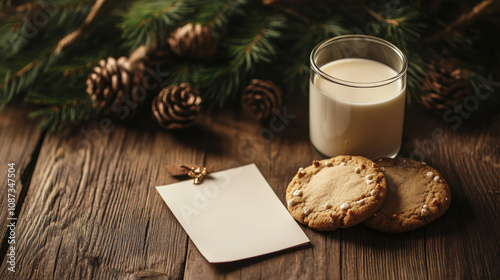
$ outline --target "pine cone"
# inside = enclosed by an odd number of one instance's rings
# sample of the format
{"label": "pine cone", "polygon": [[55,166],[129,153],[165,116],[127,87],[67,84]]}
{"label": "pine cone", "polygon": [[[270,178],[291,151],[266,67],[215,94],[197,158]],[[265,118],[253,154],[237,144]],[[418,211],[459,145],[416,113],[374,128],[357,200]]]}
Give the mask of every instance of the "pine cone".
{"label": "pine cone", "polygon": [[243,109],[251,114],[255,119],[259,121],[268,119],[272,114],[274,109],[280,111],[282,106],[282,90],[271,81],[265,81],[257,79],[253,79],[249,85],[243,90],[242,97],[242,105]]}
{"label": "pine cone", "polygon": [[429,65],[427,77],[423,81],[422,88],[422,95],[419,97],[421,102],[424,107],[437,113],[441,113],[451,108],[455,104],[459,105],[469,93],[468,83],[469,73],[467,69],[462,68],[460,60],[455,58],[439,58]]}
{"label": "pine cone", "polygon": [[117,60],[109,56],[106,61],[103,59],[99,61],[99,65],[95,67],[92,72],[88,77],[87,82],[87,92],[91,97],[94,102],[94,106],[101,112],[109,116],[124,119],[133,117],[145,98],[145,93],[142,87],[143,64],[140,63],[132,65],[126,57],[121,57]]}
{"label": "pine cone", "polygon": [[215,54],[217,50],[217,42],[213,35],[212,31],[209,27],[198,24],[194,25],[190,23],[178,28],[172,33],[168,39],[169,44],[172,52],[177,55],[183,57],[189,57],[207,59],[212,58]]}
{"label": "pine cone", "polygon": [[201,97],[198,96],[198,92],[188,84],[183,83],[178,86],[172,86],[164,88],[154,99],[152,105],[152,117],[159,125],[166,129],[178,129],[190,126],[196,118],[201,109]]}

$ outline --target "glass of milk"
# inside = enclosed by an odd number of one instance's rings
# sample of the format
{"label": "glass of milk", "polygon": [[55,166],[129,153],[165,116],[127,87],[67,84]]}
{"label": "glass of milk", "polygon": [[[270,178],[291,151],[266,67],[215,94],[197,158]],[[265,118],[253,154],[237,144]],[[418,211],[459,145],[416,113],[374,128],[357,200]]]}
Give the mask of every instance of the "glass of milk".
{"label": "glass of milk", "polygon": [[400,150],[402,135],[404,114],[407,70],[408,62],[404,53],[391,43],[376,37],[361,35],[348,35],[333,38],[322,42],[313,49],[310,59],[311,67],[310,92],[309,98],[310,102],[310,138],[313,145],[321,154],[330,157],[341,155],[360,155],[372,159],[380,157],[395,157]]}

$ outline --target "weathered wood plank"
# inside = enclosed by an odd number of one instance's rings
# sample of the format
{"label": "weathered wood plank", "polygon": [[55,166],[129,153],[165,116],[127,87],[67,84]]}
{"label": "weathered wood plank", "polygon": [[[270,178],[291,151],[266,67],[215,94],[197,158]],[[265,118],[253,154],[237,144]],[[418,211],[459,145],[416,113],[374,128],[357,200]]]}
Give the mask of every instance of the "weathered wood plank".
{"label": "weathered wood plank", "polygon": [[[165,164],[194,163],[213,165],[218,170],[255,162],[283,203],[286,186],[299,166],[309,165],[318,156],[309,143],[307,132],[307,107],[289,111],[300,115],[281,130],[273,132],[269,123],[259,124],[231,113],[218,114],[191,130],[173,133],[144,129],[118,127],[112,134],[100,133],[99,125],[95,124],[82,131],[46,135],[18,223],[17,274],[5,275],[5,279],[51,279],[55,278],[112,279],[168,278],[207,279],[260,279],[405,278],[433,279],[462,278],[496,279],[500,274],[500,267],[496,265],[500,251],[499,233],[500,207],[500,117],[466,123],[456,131],[437,118],[429,116],[419,109],[409,108],[406,119],[402,155],[424,160],[437,169],[446,177],[452,188],[453,200],[449,211],[440,219],[417,231],[397,235],[374,232],[362,225],[329,233],[323,233],[302,227],[311,240],[311,247],[293,249],[235,263],[220,265],[209,264],[197,250],[154,189],[154,186],[174,182],[164,171]],[[8,161],[9,153],[24,159],[26,166],[40,135],[37,129],[30,130],[38,133],[37,137],[26,136],[25,125],[35,125],[25,120],[23,129],[15,132],[16,124],[2,117],[0,121],[0,157]],[[25,115],[16,111],[8,112],[15,120]],[[273,133],[273,141],[269,141],[269,131],[261,132],[267,128]],[[5,261],[0,268],[3,277],[6,266]]]}
{"label": "weathered wood plank", "polygon": [[[420,150],[426,157],[427,162],[442,172],[452,189],[452,202],[448,211],[442,218],[426,227],[426,262],[430,279],[498,279],[500,275],[500,267],[497,260],[500,255],[500,239],[498,233],[500,229],[500,167],[500,116],[490,118],[477,119],[466,122],[456,130],[442,121],[438,118],[431,118],[424,122],[415,122],[411,124],[415,129],[412,139],[417,139],[412,148]],[[426,145],[421,145],[427,140]]]}
{"label": "weathered wood plank", "polygon": [[[191,162],[200,164],[203,160],[203,137],[195,130],[173,133],[133,128],[125,128],[120,125],[100,122],[74,133],[67,131],[59,134],[47,135],[19,221],[18,231],[19,245],[17,252],[19,259],[15,279],[112,279],[125,278],[134,279],[151,276],[162,278],[182,278],[186,253],[187,236],[153,187],[174,181],[166,173],[164,168],[166,164]],[[109,133],[111,127],[117,128]]]}
{"label": "weathered wood plank", "polygon": [[[222,144],[224,150],[216,152],[207,150],[206,165],[215,165],[222,169],[253,162],[257,165],[280,199],[285,205],[285,191],[288,184],[297,171],[298,167],[308,165],[318,156],[309,143],[307,131],[308,118],[303,109],[291,108],[287,112],[298,116],[289,122],[282,122],[258,124],[253,121],[237,116],[219,116],[214,118],[211,130],[217,133],[220,139],[214,140]],[[311,241],[311,246],[303,248],[297,248],[275,253],[269,255],[227,264],[209,264],[198,251],[192,242],[189,243],[188,256],[185,275],[185,279],[198,279],[202,275],[208,279],[323,279],[340,278],[340,246],[339,233],[321,233],[302,226]]]}
{"label": "weathered wood plank", "polygon": [[[15,195],[16,211],[17,215],[22,207],[23,197],[27,191],[31,177],[37,158],[37,146],[42,136],[43,132],[36,127],[36,123],[27,117],[30,108],[20,104],[16,104],[9,107],[0,113],[0,178],[1,182],[0,186],[1,200],[0,221],[2,221],[2,226],[0,230],[2,242],[2,248],[0,258],[3,261],[8,248],[16,243],[8,244],[6,239],[10,234],[10,230],[7,232],[8,217],[10,217],[8,209],[8,163],[15,163],[15,177],[10,179],[15,180],[15,193],[10,193]],[[1,273],[8,273],[4,269]],[[14,243],[17,240],[13,239]]]}
{"label": "weathered wood plank", "polygon": [[377,232],[362,225],[359,225],[351,228],[342,230],[341,236],[342,240],[342,278],[351,279],[425,279],[427,276],[425,257],[425,232],[421,230],[400,234],[392,234]]}

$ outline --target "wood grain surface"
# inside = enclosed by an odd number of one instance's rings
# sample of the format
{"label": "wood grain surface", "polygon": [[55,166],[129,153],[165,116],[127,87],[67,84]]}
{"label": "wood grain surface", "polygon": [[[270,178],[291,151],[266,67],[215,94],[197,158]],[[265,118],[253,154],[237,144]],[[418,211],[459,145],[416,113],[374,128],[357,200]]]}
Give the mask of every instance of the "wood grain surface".
{"label": "wood grain surface", "polygon": [[[216,171],[251,163],[256,164],[283,204],[287,185],[299,167],[308,165],[320,157],[311,146],[308,137],[308,109],[300,102],[287,106],[288,118],[259,123],[237,113],[207,113],[191,128],[184,131],[167,132],[150,125],[137,124],[128,126],[107,120],[53,134],[43,134],[26,120],[21,128],[15,123],[27,113],[22,108],[10,109],[0,114],[0,154],[3,164],[14,160],[29,179],[29,185],[19,186],[26,194],[21,206],[16,231],[16,273],[8,272],[4,250],[0,274],[2,279],[499,279],[500,237],[500,116],[468,120],[456,129],[442,120],[440,116],[432,116],[415,107],[407,107],[401,155],[423,160],[440,171],[449,183],[453,194],[451,207],[443,217],[421,229],[403,234],[389,234],[376,232],[361,225],[328,233],[318,232],[300,225],[312,242],[309,246],[291,249],[259,257],[226,264],[210,264],[201,255],[153,187],[176,182],[164,171],[167,164],[195,163],[214,166]],[[6,220],[6,203],[3,197],[0,214],[3,224]],[[0,180],[6,177],[7,168],[0,168]],[[6,182],[0,188],[5,197]],[[6,237],[5,226],[2,230],[4,241]]]}
{"label": "wood grain surface", "polygon": [[[0,229],[2,240],[0,252],[0,256],[3,260],[10,246],[7,242],[7,238],[10,234],[10,229],[7,233],[7,224],[14,220],[7,220],[7,218],[16,218],[22,208],[23,202],[29,187],[33,170],[36,164],[43,133],[36,127],[36,123],[31,120],[27,117],[30,108],[20,105],[8,108],[0,114],[0,178],[1,182],[0,186],[1,200],[0,220],[3,226]],[[15,174],[14,183],[16,205],[15,210],[15,217],[9,216],[8,205],[8,163],[14,163]],[[1,271],[1,275],[6,271]]]}

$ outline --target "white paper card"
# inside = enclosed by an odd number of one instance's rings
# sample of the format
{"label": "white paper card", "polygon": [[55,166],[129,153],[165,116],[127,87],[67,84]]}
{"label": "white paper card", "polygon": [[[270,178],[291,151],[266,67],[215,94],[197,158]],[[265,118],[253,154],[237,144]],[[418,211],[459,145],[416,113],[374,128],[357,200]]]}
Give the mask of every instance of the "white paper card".
{"label": "white paper card", "polygon": [[229,262],[257,256],[309,243],[309,239],[284,207],[254,163],[248,165],[210,174],[201,185],[195,185],[192,180],[156,187],[159,193],[201,253],[210,262]]}

